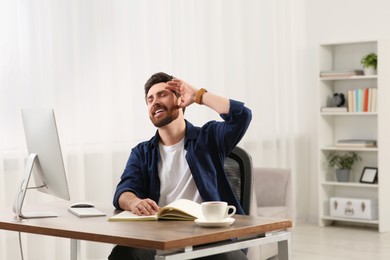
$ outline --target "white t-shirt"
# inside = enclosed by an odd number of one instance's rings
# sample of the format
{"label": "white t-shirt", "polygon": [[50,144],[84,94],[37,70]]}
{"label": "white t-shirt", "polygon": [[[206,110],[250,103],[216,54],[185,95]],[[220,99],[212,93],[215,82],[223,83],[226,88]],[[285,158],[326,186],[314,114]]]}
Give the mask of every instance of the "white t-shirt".
{"label": "white t-shirt", "polygon": [[195,183],[187,162],[185,158],[186,152],[184,148],[184,138],[178,143],[171,146],[165,146],[159,143],[160,159],[158,169],[160,181],[160,199],[158,203],[160,207],[162,207],[178,199],[188,199],[200,203],[202,202],[200,195]]}

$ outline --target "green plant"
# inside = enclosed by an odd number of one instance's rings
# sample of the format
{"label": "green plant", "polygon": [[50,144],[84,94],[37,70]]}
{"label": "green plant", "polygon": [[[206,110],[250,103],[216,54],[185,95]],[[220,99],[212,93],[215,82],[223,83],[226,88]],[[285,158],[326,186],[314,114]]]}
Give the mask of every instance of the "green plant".
{"label": "green plant", "polygon": [[372,67],[375,69],[377,69],[377,54],[373,53],[371,53],[362,57],[361,62],[365,68]]}
{"label": "green plant", "polygon": [[358,155],[358,154],[354,152],[340,153],[335,152],[331,152],[327,157],[328,161],[330,167],[335,167],[339,169],[346,169],[351,170],[355,162],[360,161],[361,159]]}

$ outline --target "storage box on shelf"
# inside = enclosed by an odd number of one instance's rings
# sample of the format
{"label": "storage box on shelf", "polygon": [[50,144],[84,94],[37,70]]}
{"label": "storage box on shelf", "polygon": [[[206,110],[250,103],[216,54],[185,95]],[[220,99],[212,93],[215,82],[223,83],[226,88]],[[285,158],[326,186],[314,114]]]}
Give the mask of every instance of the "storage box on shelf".
{"label": "storage box on shelf", "polygon": [[346,198],[332,197],[330,200],[330,215],[333,217],[341,217],[349,219],[362,219],[373,220],[378,218],[378,205],[376,200],[366,199],[356,199]]}
{"label": "storage box on shelf", "polygon": [[[390,40],[379,40],[348,43],[336,43],[319,45],[319,100],[318,109],[319,113],[318,138],[319,149],[318,156],[319,204],[319,225],[324,226],[329,225],[336,221],[355,223],[374,224],[380,232],[390,231],[390,205],[385,201],[390,195],[390,167],[390,158],[387,158],[390,153],[390,120],[386,120],[390,115],[390,102],[386,100],[390,99],[390,73],[386,73],[390,68]],[[377,217],[371,219],[342,217],[331,214],[331,198],[342,198],[357,199],[377,202]],[[350,181],[344,183],[336,182],[335,172],[327,166],[326,156],[333,151],[343,152],[350,151],[356,151],[362,159],[353,169]],[[378,53],[378,75],[361,75],[362,66],[359,62],[363,56],[371,52]],[[360,178],[364,167],[373,167],[378,168],[378,184],[359,183]],[[375,109],[369,109],[368,97],[360,96],[358,100],[355,95],[351,101],[351,93],[370,93],[364,89],[376,90]],[[322,109],[326,107],[334,107],[334,101],[333,97],[335,93],[343,94],[347,101],[342,105],[348,109]],[[377,145],[344,145],[340,145],[341,140],[374,140]],[[362,99],[366,101],[359,108],[355,103]],[[321,76],[321,72],[327,72],[326,76]],[[330,75],[334,71],[340,75]],[[354,109],[349,105],[354,101]]]}

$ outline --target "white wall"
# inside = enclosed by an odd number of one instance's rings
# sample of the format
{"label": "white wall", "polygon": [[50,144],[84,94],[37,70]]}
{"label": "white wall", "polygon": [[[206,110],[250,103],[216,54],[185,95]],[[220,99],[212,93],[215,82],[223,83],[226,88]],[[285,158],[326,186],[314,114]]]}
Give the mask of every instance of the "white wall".
{"label": "white wall", "polygon": [[[316,111],[317,107],[315,103],[317,98],[315,89],[317,86],[318,45],[323,43],[344,42],[366,40],[372,40],[386,38],[390,38],[390,17],[389,13],[390,9],[390,1],[384,0],[375,0],[371,1],[363,0],[320,0],[316,1],[306,0],[306,33],[307,38],[306,61],[307,66],[306,71],[307,77],[306,82],[307,92],[312,108],[311,118],[312,126],[312,136],[311,140],[316,140],[317,129],[314,122],[316,122]],[[317,193],[316,164],[311,164],[311,173],[310,190],[311,196],[309,218],[311,222],[316,222],[318,214],[317,211],[318,206]],[[312,144],[312,157],[310,161],[315,163],[317,147],[315,141]]]}

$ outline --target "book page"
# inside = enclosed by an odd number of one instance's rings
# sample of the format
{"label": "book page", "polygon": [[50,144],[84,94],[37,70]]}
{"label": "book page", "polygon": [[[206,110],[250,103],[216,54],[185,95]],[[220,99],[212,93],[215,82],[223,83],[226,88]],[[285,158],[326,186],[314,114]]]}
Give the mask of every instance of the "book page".
{"label": "book page", "polygon": [[180,199],[176,201],[175,201],[160,209],[157,215],[159,219],[174,219],[181,220],[179,219],[188,220],[193,220],[197,218],[202,218],[203,216],[200,204],[190,200],[184,199]]}

